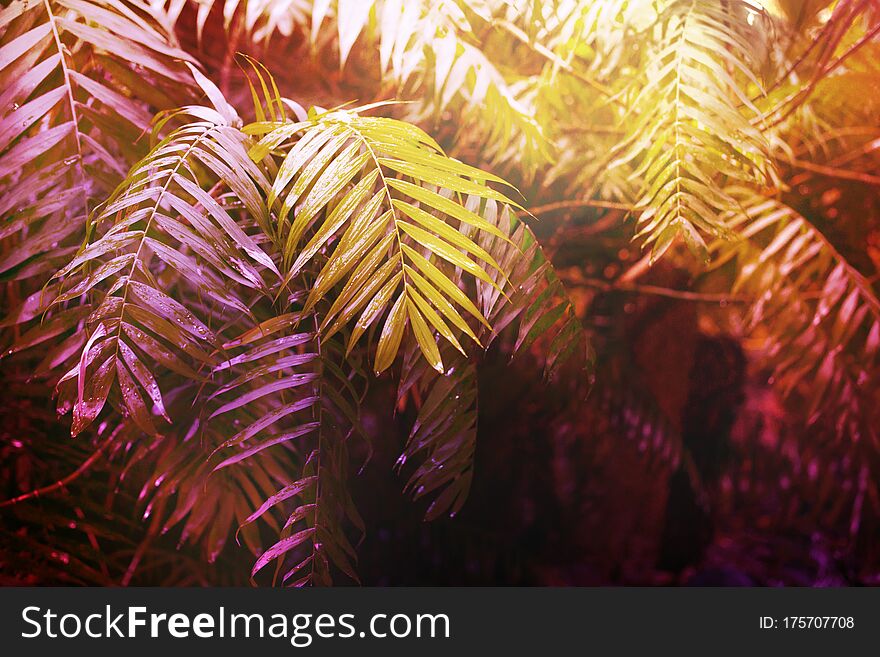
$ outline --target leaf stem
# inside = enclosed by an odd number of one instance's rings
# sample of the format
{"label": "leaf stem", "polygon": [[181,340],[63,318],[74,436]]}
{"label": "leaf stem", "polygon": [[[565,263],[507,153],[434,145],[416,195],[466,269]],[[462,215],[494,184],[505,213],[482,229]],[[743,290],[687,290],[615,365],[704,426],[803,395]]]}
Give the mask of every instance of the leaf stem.
{"label": "leaf stem", "polygon": [[0,502],[0,508],[12,506],[33,498],[43,497],[65,487],[86,472],[103,454],[113,441],[113,435],[110,435],[96,451],[95,451],[75,470],[72,473],[50,485],[35,489],[13,498]]}

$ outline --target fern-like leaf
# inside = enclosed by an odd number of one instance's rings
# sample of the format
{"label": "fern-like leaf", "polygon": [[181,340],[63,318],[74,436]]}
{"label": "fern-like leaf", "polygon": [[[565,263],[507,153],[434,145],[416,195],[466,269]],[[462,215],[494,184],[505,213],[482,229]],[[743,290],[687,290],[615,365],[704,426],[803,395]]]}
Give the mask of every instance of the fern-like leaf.
{"label": "fern-like leaf", "polygon": [[431,371],[414,348],[407,356],[407,361],[398,391],[399,400],[416,388],[422,401],[405,447],[397,462],[398,469],[402,469],[409,463],[420,460],[410,475],[405,488],[412,493],[415,500],[431,494],[435,497],[426,511],[425,520],[432,520],[446,513],[453,517],[459,512],[467,498],[473,476],[473,465],[477,436],[478,414],[478,385],[476,364],[447,347],[449,367],[443,376]]}
{"label": "fern-like leaf", "polygon": [[464,194],[512,205],[506,196],[487,184],[502,180],[447,157],[437,143],[416,127],[393,119],[365,117],[353,111],[333,111],[305,122],[281,124],[255,124],[246,130],[266,133],[250,153],[258,161],[280,148],[285,153],[269,196],[270,207],[277,207],[274,234],[282,243],[285,283],[298,274],[323,248],[334,247],[310,291],[303,311],[310,312],[340,282],[343,286],[322,318],[320,328],[325,340],[347,325],[353,326],[348,343],[349,351],[366,331],[384,318],[373,367],[378,374],[389,368],[396,356],[408,324],[425,357],[438,372],[444,369],[434,331],[464,354],[457,332],[479,342],[465,316],[486,324],[486,319],[460,288],[439,268],[442,262],[466,272],[467,277],[501,289],[486,270],[501,271],[493,256],[459,229],[467,225],[505,240],[503,232],[460,202]]}
{"label": "fern-like leaf", "polygon": [[702,233],[722,237],[731,235],[721,216],[735,204],[717,185],[717,174],[737,180],[761,181],[765,176],[767,146],[764,138],[749,120],[761,115],[749,97],[751,88],[737,81],[737,77],[760,89],[753,67],[748,29],[724,7],[694,0],[677,0],[664,9],[656,25],[662,36],[654,47],[644,79],[632,103],[633,115],[622,153],[610,167],[632,162],[636,165],[630,177],[642,180],[643,191],[637,205],[646,208],[638,218],[639,236],[645,236],[645,245],[652,245],[652,259],[661,256],[677,236],[682,236],[692,249],[706,255],[706,246]]}
{"label": "fern-like leaf", "polygon": [[165,32],[159,19],[151,15],[142,3],[110,0],[30,0],[9,4],[0,17],[0,85],[4,90],[0,98],[0,166],[1,214],[8,218],[0,234],[3,240],[19,239],[16,247],[0,257],[0,275],[18,279],[43,276],[71,254],[85,234],[89,216],[125,174],[131,163],[140,158],[149,146],[141,136],[148,131],[153,112],[187,102],[194,87],[191,75],[179,62],[193,60],[173,45],[173,37]]}
{"label": "fern-like leaf", "polygon": [[[110,225],[100,238],[86,247],[55,277],[67,283],[55,302],[85,297],[94,299],[88,321],[91,331],[76,365],[63,376],[58,386],[62,411],[74,405],[73,435],[83,430],[101,411],[116,380],[123,410],[148,433],[155,433],[150,407],[162,408],[161,396],[152,367],[154,362],[193,381],[200,378],[196,371],[214,365],[221,344],[216,334],[198,315],[208,320],[210,314],[191,302],[188,307],[162,289],[153,260],[178,275],[179,299],[191,298],[188,286],[228,313],[249,313],[248,307],[230,289],[231,283],[265,294],[268,290],[261,269],[277,274],[275,265],[237,221],[234,213],[202,186],[231,191],[258,224],[268,221],[262,199],[269,182],[247,156],[245,138],[230,122],[236,119],[227,105],[218,110],[195,106],[185,110],[194,119],[161,141],[132,171],[106,205],[96,221]],[[203,80],[211,94],[219,98],[217,90]]]}
{"label": "fern-like leaf", "polygon": [[755,299],[748,316],[750,329],[767,331],[771,337],[764,355],[773,367],[775,383],[784,394],[807,393],[807,418],[812,423],[820,417],[834,417],[838,433],[855,439],[864,432],[864,419],[873,413],[873,404],[864,398],[863,388],[877,367],[877,356],[880,345],[880,302],[870,282],[805,218],[783,203],[749,194],[748,190],[736,189],[732,193],[742,198],[743,211],[730,220],[743,238],[741,242],[715,245],[719,252],[718,265],[735,257],[740,268],[734,289]]}

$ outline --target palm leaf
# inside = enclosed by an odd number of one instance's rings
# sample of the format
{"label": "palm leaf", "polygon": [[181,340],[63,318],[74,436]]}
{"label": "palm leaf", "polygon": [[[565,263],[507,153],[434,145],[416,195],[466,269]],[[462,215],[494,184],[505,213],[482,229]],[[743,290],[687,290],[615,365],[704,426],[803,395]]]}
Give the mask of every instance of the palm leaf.
{"label": "palm leaf", "polygon": [[684,238],[691,248],[705,255],[706,245],[701,233],[721,237],[731,235],[728,227],[723,224],[722,214],[736,205],[714,182],[718,174],[736,180],[760,182],[765,176],[767,149],[765,139],[749,120],[761,116],[749,96],[752,89],[760,89],[751,57],[749,28],[722,7],[693,0],[671,1],[659,17],[657,27],[663,36],[653,47],[643,84],[637,88],[631,106],[636,115],[630,119],[631,126],[619,156],[608,168],[634,163],[631,177],[641,180],[642,195],[635,205],[646,208],[638,218],[639,236],[645,236],[645,245],[652,245],[652,259],[660,256],[678,235]]}
{"label": "palm leaf", "polygon": [[0,167],[1,213],[7,218],[0,236],[8,246],[15,240],[15,248],[5,248],[0,261],[0,273],[8,278],[23,279],[46,274],[63,259],[70,256],[86,231],[88,217],[124,176],[131,163],[143,155],[149,145],[141,137],[148,129],[154,111],[176,106],[193,94],[192,78],[179,61],[193,61],[173,45],[173,37],[166,33],[159,18],[149,13],[141,3],[112,0],[47,0],[12,3],[3,13],[0,41],[0,84],[4,88],[0,116]]}
{"label": "palm leaf", "polygon": [[425,514],[425,520],[432,520],[446,513],[453,517],[459,512],[467,498],[473,476],[473,465],[477,436],[478,414],[478,385],[476,364],[447,347],[449,367],[445,375],[436,374],[418,355],[417,349],[410,350],[398,390],[398,400],[415,390],[422,401],[405,447],[396,464],[398,469],[402,469],[409,463],[420,461],[409,476],[405,489],[411,492],[416,500],[428,495],[435,496]]}
{"label": "palm leaf", "polygon": [[[249,313],[248,308],[231,289],[232,284],[265,294],[269,291],[261,270],[277,273],[276,266],[236,219],[238,209],[228,209],[216,195],[220,190],[229,189],[257,224],[267,221],[262,199],[269,182],[247,156],[246,140],[231,123],[228,105],[218,110],[193,106],[185,111],[194,119],[159,142],[147,157],[136,165],[97,217],[97,224],[110,224],[101,237],[87,246],[54,277],[67,283],[57,300],[92,299],[88,324],[92,330],[75,366],[62,377],[58,390],[62,405],[75,398],[73,434],[79,433],[100,413],[116,380],[124,409],[147,433],[156,433],[144,396],[161,409],[161,394],[151,369],[153,362],[191,379],[198,379],[197,369],[211,367],[221,344],[215,332],[198,315],[210,323],[210,313],[194,302],[186,306],[161,289],[153,259],[178,276],[178,299],[192,298],[188,286],[226,313]],[[209,95],[218,96],[210,85]]]}
{"label": "palm leaf", "polygon": [[501,241],[495,236],[484,235],[481,239],[483,247],[497,254],[501,268],[508,272],[512,290],[509,298],[499,293],[498,287],[482,284],[478,291],[478,305],[481,312],[491,322],[493,333],[490,342],[509,326],[516,326],[516,338],[512,348],[513,354],[524,353],[539,341],[544,348],[540,350],[546,377],[551,378],[564,366],[571,364],[580,372],[576,379],[578,384],[589,383],[593,362],[593,353],[585,330],[563,285],[530,228],[524,223],[518,221],[506,207],[500,208],[490,200],[484,204],[487,217],[497,222],[502,231],[511,234],[510,240]]}
{"label": "palm leaf", "polygon": [[485,319],[438,265],[443,262],[464,272],[470,281],[479,281],[501,289],[488,272],[500,268],[493,256],[461,231],[464,225],[503,239],[507,236],[480,215],[466,208],[460,199],[465,194],[511,205],[512,201],[489,185],[501,180],[443,155],[439,146],[420,129],[393,119],[365,117],[353,111],[334,111],[300,123],[256,124],[245,130],[264,135],[250,153],[258,162],[274,151],[284,154],[269,196],[269,205],[278,210],[272,235],[282,243],[285,282],[300,273],[321,249],[333,247],[306,299],[304,311],[309,312],[338,284],[343,284],[328,311],[321,316],[320,329],[326,339],[345,326],[352,326],[349,350],[361,335],[384,318],[373,367],[379,374],[393,363],[408,324],[425,357],[438,372],[444,369],[435,333],[464,353],[455,332],[462,331],[477,340],[465,317],[485,323]]}
{"label": "palm leaf", "polygon": [[741,188],[731,192],[743,198],[743,212],[734,216],[730,221],[743,238],[740,242],[714,245],[719,253],[718,266],[735,257],[738,265],[738,274],[734,289],[749,295],[754,301],[749,310],[747,327],[755,331],[767,329],[772,337],[763,355],[774,372],[775,385],[786,395],[801,392],[807,393],[807,417],[811,423],[821,417],[834,417],[838,433],[857,437],[863,432],[865,416],[871,413],[871,402],[863,398],[862,390],[866,375],[876,369],[877,350],[880,345],[880,304],[870,282],[805,218],[783,203],[755,196]]}
{"label": "palm leaf", "polygon": [[299,313],[287,313],[267,320],[225,345],[231,357],[216,367],[215,372],[234,374],[210,396],[223,404],[207,418],[219,430],[232,424],[237,432],[215,448],[224,455],[212,470],[260,470],[259,459],[285,445],[298,455],[303,475],[270,493],[240,522],[240,529],[247,530],[260,518],[272,520],[279,509],[290,508],[285,522],[275,528],[281,535],[275,544],[260,553],[251,573],[255,575],[275,559],[279,566],[287,565],[281,581],[298,585],[331,583],[330,564],[350,578],[357,579],[353,563],[357,558],[343,527],[351,523],[363,533],[364,527],[347,491],[348,468],[347,441],[354,432],[360,433],[359,409],[363,394],[363,376],[355,358],[345,359],[344,346],[337,338],[319,339],[313,334],[292,332],[291,327],[299,323]]}

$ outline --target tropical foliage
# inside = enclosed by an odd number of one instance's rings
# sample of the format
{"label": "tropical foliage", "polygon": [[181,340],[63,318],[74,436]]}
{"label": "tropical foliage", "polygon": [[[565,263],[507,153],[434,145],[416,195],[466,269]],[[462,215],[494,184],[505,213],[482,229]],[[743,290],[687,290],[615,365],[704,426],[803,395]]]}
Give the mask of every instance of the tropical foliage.
{"label": "tropical foliage", "polygon": [[[150,582],[155,564],[174,564],[164,583],[204,583],[177,553],[158,546],[166,533],[212,562],[240,549],[251,551],[255,581],[303,585],[358,580],[358,543],[368,531],[350,490],[358,465],[384,437],[365,424],[364,408],[377,408],[370,388],[393,380],[397,396],[378,412],[413,411],[397,466],[415,500],[427,498],[426,519],[459,513],[475,478],[492,476],[473,467],[480,432],[480,369],[489,348],[536,363],[546,379],[609,417],[607,432],[652,442],[664,462],[699,471],[699,456],[675,438],[677,417],[662,418],[650,391],[621,375],[628,348],[621,326],[635,296],[668,296],[696,304],[703,329],[743,339],[753,363],[790,407],[797,448],[845,481],[836,504],[849,509],[848,529],[856,536],[870,513],[880,517],[876,385],[880,306],[875,290],[877,217],[880,75],[880,6],[872,0],[746,1],[319,0],[13,0],[0,11],[0,273],[4,290],[0,370],[10,389],[4,411],[24,429],[4,435],[8,522],[19,528],[0,547],[15,572],[17,555],[39,552],[51,568],[61,556],[77,566],[64,579],[81,583]],[[108,558],[96,561],[76,548],[79,531]],[[52,500],[51,519],[30,508],[35,497]],[[54,398],[60,421],[45,411]]]}

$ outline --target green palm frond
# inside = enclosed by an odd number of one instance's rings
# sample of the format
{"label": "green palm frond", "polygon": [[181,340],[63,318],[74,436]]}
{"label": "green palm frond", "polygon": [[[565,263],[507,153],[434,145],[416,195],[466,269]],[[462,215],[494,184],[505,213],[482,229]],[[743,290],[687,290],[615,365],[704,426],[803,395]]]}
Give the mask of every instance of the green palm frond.
{"label": "green palm frond", "polygon": [[215,426],[203,423],[186,410],[187,403],[174,407],[175,428],[158,437],[146,439],[135,425],[130,439],[135,446],[125,460],[126,470],[138,470],[147,473],[138,496],[138,506],[142,519],[156,522],[161,534],[176,533],[178,546],[189,544],[202,547],[204,561],[213,564],[233,537],[256,555],[262,550],[262,538],[255,528],[245,526],[248,517],[285,482],[293,462],[282,453],[263,453],[249,468],[232,468],[217,473],[211,458],[211,446],[221,444],[228,434]]}
{"label": "green palm frond", "polygon": [[281,582],[297,587],[308,585],[328,585],[333,583],[331,565],[355,582],[359,581],[355,568],[357,555],[345,531],[346,524],[353,524],[363,533],[364,525],[349,494],[345,479],[349,476],[349,460],[347,446],[343,440],[330,444],[322,443],[307,456],[301,478],[280,491],[265,503],[272,505],[286,498],[297,496],[301,502],[289,516],[282,530],[282,538],[260,555],[252,569],[252,576],[256,574],[271,562],[294,555],[293,565],[285,565]]}
{"label": "green palm frond", "polygon": [[443,376],[432,371],[413,348],[407,355],[398,391],[399,402],[415,390],[422,401],[405,447],[396,463],[397,470],[403,470],[409,463],[418,462],[408,478],[405,488],[416,500],[429,495],[434,497],[425,514],[425,520],[432,520],[446,513],[452,518],[459,512],[467,499],[473,476],[473,465],[477,438],[479,389],[476,364],[447,347],[449,367]]}
{"label": "green palm frond", "polygon": [[623,141],[623,151],[610,167],[631,163],[636,167],[630,176],[642,180],[643,192],[636,205],[645,208],[638,219],[639,233],[652,248],[652,258],[660,257],[676,237],[681,235],[696,252],[707,253],[702,233],[722,237],[731,235],[721,216],[736,203],[718,188],[718,175],[735,180],[760,182],[767,176],[767,147],[765,139],[751,121],[761,116],[749,95],[761,87],[755,75],[749,29],[724,7],[694,0],[675,0],[662,11],[655,28],[661,33],[651,51],[642,86],[636,88],[628,137]]}
{"label": "green palm frond", "polygon": [[207,21],[216,5],[220,5],[224,28],[228,31],[233,30],[235,22],[239,20],[246,36],[256,43],[267,44],[273,36],[288,38],[292,36],[296,29],[307,25],[312,2],[308,0],[219,0],[200,0],[194,3],[189,0],[158,0],[157,4],[163,7],[170,23],[176,25],[186,7],[194,4],[197,39],[202,42]]}
{"label": "green palm frond", "polygon": [[506,240],[506,235],[485,218],[467,208],[461,198],[468,196],[490,199],[506,205],[514,203],[488,183],[501,183],[501,179],[447,157],[433,139],[414,126],[393,119],[368,117],[342,110],[319,115],[306,122],[253,124],[245,131],[264,135],[250,153],[257,162],[274,152],[284,153],[267,201],[277,212],[271,233],[281,244],[285,284],[302,271],[324,247],[333,247],[309,292],[303,312],[310,312],[338,283],[343,285],[321,318],[320,329],[325,340],[347,325],[353,328],[347,345],[350,351],[365,332],[382,323],[373,366],[377,374],[387,369],[396,358],[406,327],[410,327],[425,357],[438,372],[445,370],[434,331],[464,354],[460,334],[480,344],[466,317],[487,326],[486,319],[443,269],[451,267],[462,270],[471,283],[478,281],[502,289],[490,276],[489,270],[501,271],[493,256],[460,230],[465,225]]}
{"label": "green palm frond", "polygon": [[[491,12],[487,6],[479,8],[452,0],[437,2],[405,2],[398,0],[322,0],[298,3],[291,9],[288,1],[268,0],[248,4],[245,11],[237,0],[228,0],[224,5],[227,29],[235,11],[243,12],[246,29],[251,30],[258,26],[259,34],[268,37],[272,29],[293,29],[290,25],[283,28],[280,16],[308,32],[314,46],[323,46],[329,33],[334,34],[340,67],[344,67],[358,41],[377,45],[379,68],[383,78],[400,88],[402,97],[419,96],[420,100],[412,106],[407,118],[416,122],[435,119],[448,110],[461,112],[464,119],[460,138],[471,137],[474,132],[480,132],[489,159],[509,161],[518,158],[529,163],[531,169],[551,160],[550,149],[542,129],[520,86],[509,82],[498,65],[485,54],[479,35],[491,28]],[[200,5],[199,16],[203,21],[212,2]]]}
{"label": "green palm frond", "polygon": [[285,314],[273,318],[246,332],[243,336],[224,345],[230,357],[216,365],[213,371],[215,381],[224,373],[223,382],[207,399],[215,402],[216,408],[206,420],[210,423],[215,417],[218,425],[232,425],[239,430],[216,448],[215,453],[244,446],[217,464],[214,469],[218,470],[231,466],[268,448],[300,437],[317,428],[319,423],[312,422],[294,427],[292,431],[262,439],[262,432],[299,411],[310,411],[319,400],[313,393],[313,384],[319,376],[313,370],[314,361],[319,357],[318,353],[304,350],[314,341],[314,334],[283,331],[292,321],[298,322],[298,314]]}
{"label": "green palm frond", "polygon": [[[470,489],[478,429],[478,408],[479,390],[476,361],[466,358],[447,343],[440,348],[447,368],[443,376],[432,371],[415,345],[405,355],[398,390],[398,403],[412,395],[421,400],[407,443],[397,462],[398,470],[418,462],[410,473],[406,486],[416,499],[430,495],[434,497],[426,512],[426,519],[431,520],[447,513],[454,517],[464,505]],[[509,208],[488,200],[472,197],[468,204],[473,211],[481,210],[484,216],[505,233],[512,233],[509,239],[487,233],[476,237],[483,248],[497,255],[501,269],[510,272],[511,297],[502,294],[496,285],[479,282],[477,306],[492,325],[493,331],[488,337],[488,344],[510,326],[516,334],[511,348],[514,355],[525,352],[539,339],[545,347],[542,354],[545,377],[551,378],[564,366],[573,362],[578,370],[578,387],[588,389],[593,358],[585,332],[561,283],[526,225],[513,222]],[[501,284],[501,273],[491,272],[497,283]]]}
{"label": "green palm frond", "polygon": [[541,350],[545,377],[550,378],[566,364],[573,363],[579,372],[578,385],[589,382],[589,373],[585,378],[579,375],[592,370],[593,354],[586,332],[563,285],[531,229],[524,223],[517,220],[507,207],[500,207],[491,201],[485,203],[486,215],[504,231],[511,235],[509,240],[500,241],[496,236],[483,235],[480,243],[487,250],[497,254],[502,269],[509,272],[511,292],[509,297],[502,295],[496,286],[480,285],[478,305],[493,327],[492,340],[510,326],[515,326],[516,337],[512,350],[514,354],[525,352],[539,341],[545,348]]}
{"label": "green palm frond", "polygon": [[[181,543],[200,541],[210,562],[218,557],[235,527],[256,556],[254,577],[276,559],[285,583],[327,584],[335,570],[357,580],[350,530],[365,530],[347,490],[350,438],[362,434],[359,417],[364,388],[362,335],[379,333],[372,368],[379,374],[391,365],[405,339],[423,372],[419,382],[435,402],[449,387],[476,390],[475,370],[462,345],[465,336],[478,346],[491,331],[488,317],[507,305],[508,268],[533,274],[534,247],[522,256],[523,229],[510,237],[512,202],[495,187],[503,180],[450,158],[424,131],[396,120],[365,117],[355,111],[311,112],[305,121],[287,121],[282,100],[255,67],[266,104],[256,106],[258,122],[242,130],[239,118],[216,87],[194,68],[190,71],[214,107],[192,106],[159,115],[153,133],[171,129],[131,171],[93,216],[95,234],[54,277],[53,304],[66,309],[21,337],[14,351],[50,340],[82,323],[88,332],[58,345],[50,362],[68,369],[58,384],[59,411],[73,410],[72,434],[79,434],[103,412],[143,438],[126,465],[152,471],[141,492],[145,517],[153,516],[162,534],[178,527]],[[461,507],[471,478],[477,409],[444,404],[425,408],[407,451],[430,454],[412,480],[418,495],[445,487],[429,515]],[[268,520],[276,538],[266,550],[258,519]],[[426,383],[434,369],[447,372],[442,385]],[[36,317],[41,308],[27,302],[18,315]],[[545,266],[536,279],[519,282],[528,292],[547,274]],[[228,493],[237,499],[218,513],[215,508]],[[303,475],[291,481],[290,468],[300,469]],[[522,335],[538,336],[531,323]]]}

